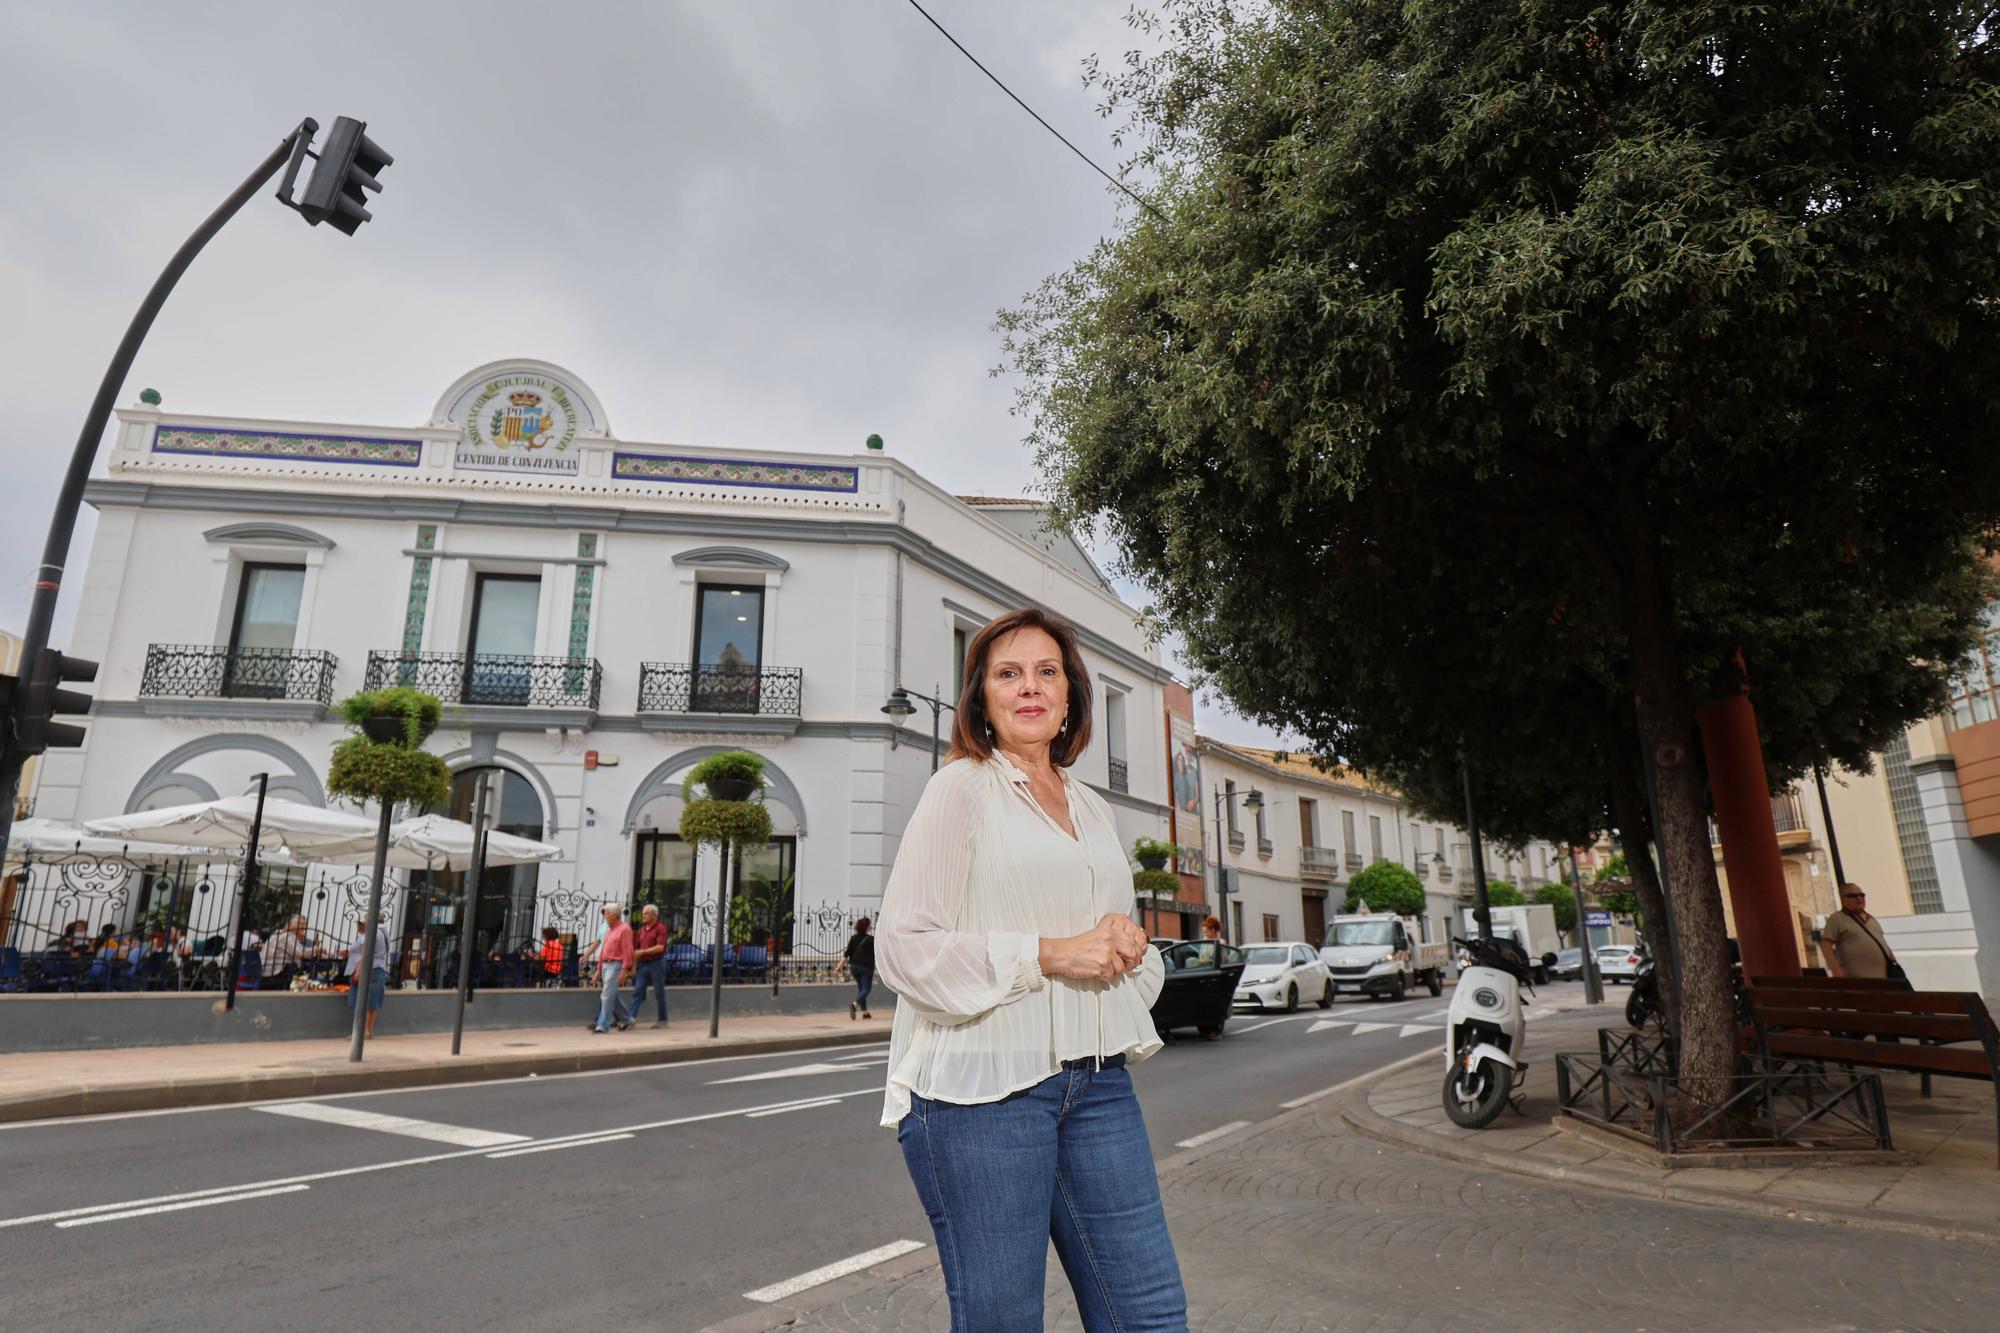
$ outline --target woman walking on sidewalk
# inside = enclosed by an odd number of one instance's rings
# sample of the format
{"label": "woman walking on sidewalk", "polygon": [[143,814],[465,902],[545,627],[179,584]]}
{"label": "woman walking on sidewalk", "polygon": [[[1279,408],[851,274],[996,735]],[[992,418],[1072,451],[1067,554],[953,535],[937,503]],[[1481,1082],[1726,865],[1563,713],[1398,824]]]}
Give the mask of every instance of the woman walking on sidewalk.
{"label": "woman walking on sidewalk", "polygon": [[862,917],[855,923],[854,930],[844,950],[842,959],[835,969],[836,977],[844,970],[851,973],[857,989],[857,996],[850,1004],[850,1019],[855,1019],[858,1010],[860,1018],[873,1019],[867,1008],[875,976],[875,946],[869,917]]}
{"label": "woman walking on sidewalk", "polygon": [[907,1167],[934,1232],[956,1333],[1041,1329],[1046,1253],[1053,1240],[1087,1330],[1186,1330],[1186,1301],[1144,1124],[1126,1066],[1161,1047],[1148,1011],[1163,982],[1162,959],[1126,911],[1134,902],[1123,842],[1104,800],[1066,771],[1091,739],[1090,679],[1069,625],[1028,608],[986,624],[968,647],[949,763],[931,778],[908,825],[882,901],[876,951],[883,979],[897,994],[883,1123],[896,1127]]}

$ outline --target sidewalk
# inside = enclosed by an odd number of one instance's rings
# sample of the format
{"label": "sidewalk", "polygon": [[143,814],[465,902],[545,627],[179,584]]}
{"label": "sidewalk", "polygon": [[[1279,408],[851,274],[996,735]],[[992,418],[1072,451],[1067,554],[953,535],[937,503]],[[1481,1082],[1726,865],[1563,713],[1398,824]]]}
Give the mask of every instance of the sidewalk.
{"label": "sidewalk", "polygon": [[701,1014],[678,1019],[667,1029],[637,1028],[594,1036],[580,1023],[559,1028],[467,1031],[458,1057],[450,1055],[450,1033],[384,1036],[367,1043],[362,1064],[350,1063],[347,1038],[239,1044],[21,1053],[0,1060],[0,1122],[299,1097],[682,1062],[722,1055],[760,1054],[888,1040],[887,1018],[854,1023],[845,1012],[723,1018],[720,1037],[708,1039],[706,1005]]}
{"label": "sidewalk", "polygon": [[1345,1100],[1341,1110],[1350,1126],[1372,1137],[1493,1170],[1635,1194],[1813,1221],[1832,1221],[1930,1236],[2000,1241],[2000,1156],[1996,1150],[1992,1085],[1938,1077],[1931,1099],[1920,1098],[1916,1076],[1885,1072],[1882,1076],[1894,1153],[1877,1162],[1664,1167],[1648,1152],[1623,1149],[1616,1141],[1557,1114],[1554,1052],[1595,1052],[1598,1027],[1623,1027],[1622,1011],[1608,1005],[1556,1014],[1530,1024],[1530,1068],[1523,1085],[1525,1118],[1506,1113],[1489,1130],[1469,1131],[1450,1124],[1441,1106],[1442,1063],[1425,1061],[1377,1081]]}

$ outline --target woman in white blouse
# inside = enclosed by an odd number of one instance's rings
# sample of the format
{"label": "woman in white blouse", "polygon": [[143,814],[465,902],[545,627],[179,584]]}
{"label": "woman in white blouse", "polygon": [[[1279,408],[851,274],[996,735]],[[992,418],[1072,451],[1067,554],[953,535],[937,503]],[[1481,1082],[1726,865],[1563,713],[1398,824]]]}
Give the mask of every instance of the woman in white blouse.
{"label": "woman in white blouse", "polygon": [[908,1169],[934,1230],[956,1332],[1041,1329],[1047,1247],[1053,1239],[1087,1330],[1185,1330],[1186,1304],[1142,1117],[1125,1066],[1161,1047],[1149,1013],[1163,981],[1162,959],[1127,912],[1133,901],[1131,872],[1110,811],[1101,797],[1066,772],[1090,741],[1091,685],[1071,628],[1032,608],[994,619],[969,644],[949,763],[931,778],[906,829],[878,918],[876,955],[882,981],[897,993],[883,1124],[896,1126]]}

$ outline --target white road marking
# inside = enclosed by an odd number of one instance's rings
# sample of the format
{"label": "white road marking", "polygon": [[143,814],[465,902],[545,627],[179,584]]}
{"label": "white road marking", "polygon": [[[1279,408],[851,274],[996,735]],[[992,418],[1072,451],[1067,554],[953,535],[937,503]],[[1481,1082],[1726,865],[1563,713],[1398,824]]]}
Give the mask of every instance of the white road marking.
{"label": "white road marking", "polygon": [[1315,1016],[1311,1014],[1300,1014],[1296,1015],[1270,1019],[1239,1029],[1240,1035],[1254,1032],[1266,1027],[1282,1023],[1301,1021]]}
{"label": "white road marking", "polygon": [[584,1147],[630,1139],[635,1136],[629,1133],[619,1133],[566,1141],[544,1143],[485,1154],[489,1159],[500,1159],[571,1148]]}
{"label": "white road marking", "polygon": [[1314,1023],[1307,1031],[1307,1035],[1330,1029],[1349,1027],[1354,1025],[1351,1020],[1331,1020],[1323,1019]]}
{"label": "white road marking", "polygon": [[1360,1035],[1379,1030],[1385,1030],[1395,1025],[1392,1024],[1376,1022],[1356,1022],[1353,1027],[1353,1035]]}
{"label": "white road marking", "polygon": [[744,1293],[744,1298],[761,1303],[774,1303],[814,1287],[865,1269],[894,1258],[926,1248],[923,1243],[909,1240],[900,1240],[766,1287]]}
{"label": "white road marking", "polygon": [[808,1102],[749,1113],[745,1118],[762,1118],[797,1111],[840,1105],[837,1098],[818,1101]]}
{"label": "white road marking", "polygon": [[1252,1122],[1236,1121],[1176,1143],[1176,1147],[1186,1149],[1198,1147],[1248,1127]]}
{"label": "white road marking", "polygon": [[1290,1110],[1299,1108],[1344,1090],[1360,1082],[1404,1068],[1426,1059],[1438,1058],[1430,1053],[1420,1052],[1378,1069],[1366,1072],[1326,1088],[1280,1104],[1283,1109]]}
{"label": "white road marking", "polygon": [[852,1064],[830,1063],[813,1063],[804,1065],[711,1081],[710,1086],[772,1080],[800,1076],[850,1072],[858,1066]]}
{"label": "white road marking", "polygon": [[74,1218],[56,1223],[57,1228],[67,1228],[128,1219],[207,1206],[242,1202],[254,1199],[309,1190],[309,1185],[294,1184],[285,1186],[186,1201],[100,1213],[91,1216]]}
{"label": "white road marking", "polygon": [[529,1142],[531,1136],[470,1128],[358,1110],[353,1108],[314,1102],[289,1103],[256,1107],[264,1113],[381,1132],[472,1148],[490,1148],[508,1144]]}
{"label": "white road marking", "polygon": [[[0,1133],[79,1124],[100,1124],[122,1120],[229,1112],[302,1102],[329,1103],[407,1094],[418,1089],[410,1087],[391,1087],[340,1094],[324,1094],[303,1098],[277,1098],[250,1102],[222,1103],[16,1121],[0,1122]],[[425,1093],[441,1093],[527,1083],[545,1085],[567,1080],[601,1078],[625,1075],[667,1073],[713,1064],[777,1059],[802,1053],[800,1051],[712,1056],[657,1065],[639,1065],[553,1074],[521,1075],[422,1087]],[[848,1048],[864,1052],[887,1050],[884,1043]]]}
{"label": "white road marking", "polygon": [[[1,1219],[0,1230],[137,1207],[199,1199],[407,1168],[484,1155],[488,1149],[475,1148],[226,1186]],[[546,1141],[551,1142],[594,1139],[617,1133],[636,1133],[747,1115],[753,1112],[815,1100],[842,1100],[849,1097],[882,1095],[878,1085],[843,1093],[757,1105],[633,1125],[597,1130]]]}
{"label": "white road marking", "polygon": [[1442,1024],[1406,1024],[1401,1027],[1399,1035],[1405,1038],[1417,1034],[1436,1036],[1442,1033],[1444,1029]]}

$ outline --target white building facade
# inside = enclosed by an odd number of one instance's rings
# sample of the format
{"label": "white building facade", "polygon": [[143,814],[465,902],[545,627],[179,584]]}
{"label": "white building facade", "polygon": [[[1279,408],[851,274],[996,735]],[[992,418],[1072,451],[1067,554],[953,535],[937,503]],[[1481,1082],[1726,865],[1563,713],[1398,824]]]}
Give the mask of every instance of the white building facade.
{"label": "white building facade", "polygon": [[[359,689],[406,683],[446,699],[446,723],[429,744],[462,776],[497,770],[501,826],[559,843],[561,860],[517,870],[480,914],[481,934],[514,945],[550,924],[592,939],[599,904],[645,898],[688,909],[714,900],[720,867],[677,840],[681,781],[691,764],[723,747],[764,756],[776,838],[745,869],[782,894],[798,920],[871,914],[932,763],[928,710],[899,723],[881,710],[895,686],[953,697],[965,642],[988,618],[1039,604],[1078,626],[1097,698],[1097,735],[1073,771],[1110,801],[1125,839],[1167,836],[1161,665],[1126,607],[1067,538],[1025,538],[874,448],[855,455],[688,448],[620,440],[584,381],[545,362],[482,365],[446,390],[426,424],[411,428],[173,415],[145,405],[122,412],[108,473],[86,492],[99,517],[70,654],[100,662],[87,745],[46,758],[35,809],[51,819],[83,819],[248,791],[267,772],[273,793],[321,804],[330,748],[348,734],[328,706]],[[449,911],[398,899],[391,925],[407,941],[449,920]]]}

